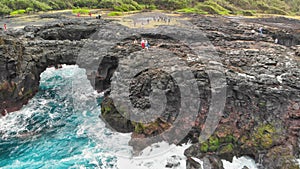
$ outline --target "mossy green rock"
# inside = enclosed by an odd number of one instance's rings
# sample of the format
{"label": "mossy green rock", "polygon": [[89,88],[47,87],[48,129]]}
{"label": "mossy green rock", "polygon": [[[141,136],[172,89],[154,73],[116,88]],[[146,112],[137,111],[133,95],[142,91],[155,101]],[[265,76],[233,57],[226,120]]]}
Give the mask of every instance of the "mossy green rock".
{"label": "mossy green rock", "polygon": [[207,142],[203,142],[205,143],[202,143],[200,147],[200,151],[204,153],[208,152],[208,150],[209,146]]}
{"label": "mossy green rock", "polygon": [[231,143],[227,145],[222,147],[220,150],[221,155],[222,154],[227,153],[232,153],[234,148],[233,143],[232,145]]}
{"label": "mossy green rock", "polygon": [[119,132],[126,133],[134,131],[134,127],[131,122],[131,121],[124,117],[124,114],[120,114],[115,107],[112,99],[108,97],[105,97],[102,102],[101,105],[101,116],[100,116],[108,125],[109,128],[111,126],[113,129]]}
{"label": "mossy green rock", "polygon": [[276,133],[276,129],[272,125],[268,124],[264,125],[259,125],[253,134],[253,139],[256,143],[256,145],[260,147],[265,149],[270,148],[273,144],[273,138],[274,138]]}
{"label": "mossy green rock", "polygon": [[215,136],[213,136],[209,138],[209,145],[212,146],[219,146],[219,139]]}

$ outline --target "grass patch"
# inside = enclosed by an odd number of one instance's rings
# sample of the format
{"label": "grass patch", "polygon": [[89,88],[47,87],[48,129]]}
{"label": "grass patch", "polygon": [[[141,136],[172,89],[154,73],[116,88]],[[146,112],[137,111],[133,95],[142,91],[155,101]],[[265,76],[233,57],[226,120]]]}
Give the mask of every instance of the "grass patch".
{"label": "grass patch", "polygon": [[73,8],[72,13],[76,13],[77,14],[78,13],[83,14],[87,14],[91,11],[89,9],[85,8],[77,8],[75,9],[74,10]]}
{"label": "grass patch", "polygon": [[274,14],[285,15],[289,15],[289,13],[283,10],[276,7],[271,7],[264,13],[270,14]]}
{"label": "grass patch", "polygon": [[254,16],[256,13],[256,11],[252,10],[240,10],[242,11],[237,11],[236,14],[246,16]]}
{"label": "grass patch", "polygon": [[230,3],[229,1],[223,0],[214,0],[214,2],[226,9],[230,11],[230,13],[235,14],[236,14],[237,11],[241,11],[243,10],[239,7],[235,6],[235,5]]}
{"label": "grass patch", "polygon": [[196,13],[197,11],[197,9],[195,8],[185,8],[177,10],[177,12],[188,13]]}
{"label": "grass patch", "polygon": [[154,5],[152,4],[146,7],[148,8],[146,9],[155,10],[158,8]]}
{"label": "grass patch", "polygon": [[177,12],[185,13],[189,13],[204,14],[208,14],[208,12],[194,8],[185,8],[177,10]]}
{"label": "grass patch", "polygon": [[108,16],[122,16],[123,15],[122,12],[118,12],[115,11],[113,12],[108,13],[107,17]]}
{"label": "grass patch", "polygon": [[229,15],[231,12],[218,4],[216,2],[210,1],[206,1],[203,3],[198,3],[196,6],[197,9],[201,11],[204,11],[210,14],[227,15]]}
{"label": "grass patch", "polygon": [[14,16],[15,15],[20,15],[26,13],[26,10],[22,9],[18,10],[16,10],[11,12],[10,15]]}

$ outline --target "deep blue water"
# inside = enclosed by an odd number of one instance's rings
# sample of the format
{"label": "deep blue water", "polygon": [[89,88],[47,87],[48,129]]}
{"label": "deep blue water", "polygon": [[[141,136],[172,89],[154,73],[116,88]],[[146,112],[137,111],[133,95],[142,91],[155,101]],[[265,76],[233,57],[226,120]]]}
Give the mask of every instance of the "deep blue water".
{"label": "deep blue water", "polygon": [[99,104],[101,97],[95,93],[86,78],[85,71],[74,66],[67,66],[62,69],[56,70],[52,68],[45,71],[41,76],[40,89],[36,96],[25,106],[20,111],[12,113],[5,117],[0,119],[0,167],[4,169],[17,168],[29,168],[33,169],[38,168],[116,168],[116,152],[121,150],[128,151],[127,140],[128,136],[121,137],[116,133],[111,132],[98,117],[100,113],[100,108]]}

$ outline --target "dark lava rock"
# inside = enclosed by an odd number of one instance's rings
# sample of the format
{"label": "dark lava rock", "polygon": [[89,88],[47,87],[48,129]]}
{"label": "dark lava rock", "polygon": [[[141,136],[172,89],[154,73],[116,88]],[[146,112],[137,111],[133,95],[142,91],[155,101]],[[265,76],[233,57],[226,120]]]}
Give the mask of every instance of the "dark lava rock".
{"label": "dark lava rock", "polygon": [[[266,168],[300,168],[292,162],[300,156],[299,140],[300,126],[300,64],[298,56],[299,34],[297,24],[293,26],[294,20],[279,19],[275,20],[274,24],[267,19],[254,19],[196,16],[189,22],[185,22],[186,28],[178,26],[160,26],[156,30],[148,29],[130,29],[124,26],[105,20],[94,19],[80,20],[63,20],[41,26],[28,26],[21,30],[5,32],[0,35],[0,113],[4,114],[20,109],[38,91],[40,75],[47,67],[62,64],[76,64],[80,67],[86,69],[87,76],[95,90],[99,92],[111,88],[111,94],[105,97],[101,107],[102,111],[101,118],[112,128],[120,132],[134,132],[130,143],[138,152],[151,143],[164,140],[172,143],[179,144],[190,139],[195,143],[185,151],[190,169],[199,167],[189,158],[194,157],[202,159],[213,168],[222,168],[220,158],[232,160],[233,156],[249,155]],[[134,44],[132,40],[145,38],[151,43],[151,48],[147,51],[140,48],[139,44]],[[118,98],[127,101],[134,109],[130,111],[120,108],[116,102]],[[212,117],[216,117],[219,123],[215,125],[211,125],[205,122]],[[149,120],[134,121],[130,119],[137,116],[144,117]],[[264,27],[263,36],[257,32],[259,27]],[[192,74],[180,75],[176,74],[187,70]],[[190,89],[185,88],[186,84],[195,85]],[[278,37],[278,44],[273,42]],[[155,139],[149,139],[156,136],[160,136]],[[285,29],[282,25],[289,25]],[[116,83],[121,79],[121,83]],[[195,117],[192,112],[196,112]]]}

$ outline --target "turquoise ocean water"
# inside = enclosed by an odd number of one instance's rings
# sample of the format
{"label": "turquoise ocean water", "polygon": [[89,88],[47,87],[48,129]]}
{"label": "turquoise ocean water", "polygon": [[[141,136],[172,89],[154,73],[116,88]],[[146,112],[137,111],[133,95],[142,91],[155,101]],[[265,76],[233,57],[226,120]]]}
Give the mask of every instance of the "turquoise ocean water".
{"label": "turquoise ocean water", "polygon": [[[85,70],[81,69],[76,66],[65,66],[61,69],[49,68],[41,74],[41,78],[39,91],[33,99],[19,111],[11,113],[4,117],[0,118],[0,168],[3,169],[69,169],[88,169],[92,168],[107,169],[164,169],[167,163],[175,163],[181,164],[173,169],[186,169],[184,151],[189,145],[180,146],[170,145],[163,142],[149,146],[139,157],[131,157],[132,148],[127,144],[130,139],[130,134],[123,134],[111,131],[99,117],[100,109],[99,103],[101,102],[102,96],[94,91],[86,77]],[[224,161],[225,169],[237,169],[242,168],[245,164],[252,169],[257,169],[254,161],[250,159],[241,159],[231,163]]]}
{"label": "turquoise ocean water", "polygon": [[[107,169],[116,167],[116,158],[115,153],[123,149],[130,151],[128,146],[126,146],[129,136],[121,136],[116,133],[111,132],[98,117],[100,113],[100,108],[99,104],[101,97],[94,92],[86,78],[85,71],[74,66],[66,66],[65,68],[57,70],[53,68],[47,69],[41,76],[40,89],[36,96],[25,106],[20,111],[12,113],[5,117],[0,119],[0,167],[4,169],[15,168],[87,168],[103,168]],[[121,148],[123,144],[125,148]]]}

